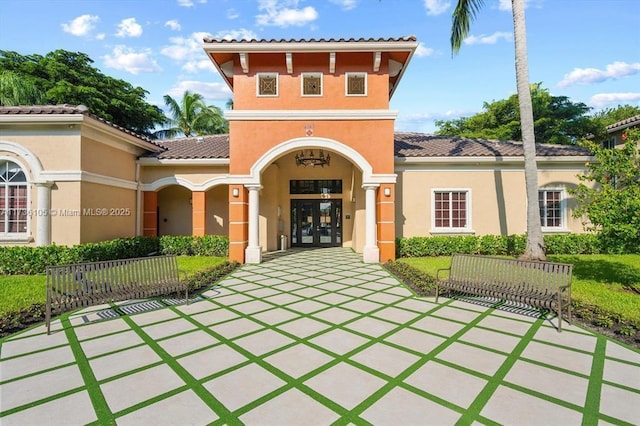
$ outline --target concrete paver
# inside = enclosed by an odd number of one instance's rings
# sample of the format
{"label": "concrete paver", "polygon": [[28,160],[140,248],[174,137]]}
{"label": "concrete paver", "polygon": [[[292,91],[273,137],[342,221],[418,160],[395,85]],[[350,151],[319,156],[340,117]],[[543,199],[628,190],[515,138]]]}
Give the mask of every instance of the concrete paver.
{"label": "concrete paver", "polygon": [[84,424],[92,422],[124,424],[230,424],[327,425],[333,422],[382,425],[415,424],[496,423],[520,425],[557,424],[640,424],[640,352],[579,327],[563,325],[563,333],[556,333],[557,319],[546,319],[531,311],[499,309],[488,302],[469,303],[461,300],[418,298],[378,264],[362,264],[360,256],[347,249],[326,249],[270,254],[261,265],[244,265],[188,305],[167,306],[157,301],[132,301],[116,306],[96,307],[63,315],[53,322],[53,335],[47,336],[42,325],[0,340],[0,424]]}

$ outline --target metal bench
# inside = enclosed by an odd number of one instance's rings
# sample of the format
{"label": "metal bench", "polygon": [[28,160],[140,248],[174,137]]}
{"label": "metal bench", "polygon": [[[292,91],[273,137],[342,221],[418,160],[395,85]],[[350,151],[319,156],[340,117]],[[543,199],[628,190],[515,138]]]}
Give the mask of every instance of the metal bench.
{"label": "metal bench", "polygon": [[45,318],[48,335],[50,330],[52,312],[57,313],[72,309],[125,300],[155,297],[185,291],[185,302],[188,303],[188,284],[180,281],[176,255],[168,255],[86,263],[82,263],[59,266],[49,266],[46,270],[46,309]]}
{"label": "metal bench", "polygon": [[[565,306],[568,312],[568,323],[571,324],[571,297],[572,265],[548,262],[528,261],[475,255],[455,254],[452,259],[450,268],[436,270],[436,303],[440,294],[444,292],[466,295],[483,296],[519,303],[534,307],[547,309],[556,313],[559,319],[558,332],[562,327],[562,313]],[[440,278],[445,271],[449,271],[447,279]]]}

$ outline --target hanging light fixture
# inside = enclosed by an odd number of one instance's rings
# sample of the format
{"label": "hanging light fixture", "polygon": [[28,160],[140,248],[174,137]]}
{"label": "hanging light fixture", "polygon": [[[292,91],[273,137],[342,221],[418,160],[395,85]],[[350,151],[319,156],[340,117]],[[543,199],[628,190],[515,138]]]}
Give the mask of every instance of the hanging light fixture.
{"label": "hanging light fixture", "polygon": [[313,150],[309,150],[307,155],[304,150],[301,150],[300,153],[296,154],[295,159],[296,165],[299,166],[301,165],[306,167],[310,165],[313,167],[318,166],[322,167],[330,165],[330,154],[327,152],[326,156],[322,150],[318,150],[318,156],[314,155]]}

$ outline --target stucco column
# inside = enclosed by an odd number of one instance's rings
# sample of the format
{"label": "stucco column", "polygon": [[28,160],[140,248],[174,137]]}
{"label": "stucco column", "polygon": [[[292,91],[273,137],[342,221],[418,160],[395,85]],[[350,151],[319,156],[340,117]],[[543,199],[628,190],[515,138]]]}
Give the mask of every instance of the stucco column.
{"label": "stucco column", "polygon": [[259,244],[259,190],[263,187],[260,185],[245,185],[249,192],[248,209],[249,209],[248,238],[249,236],[248,245],[245,251],[245,259],[246,263],[260,263],[262,250]]}
{"label": "stucco column", "polygon": [[51,243],[51,188],[53,184],[52,182],[38,182],[35,183],[37,194],[37,208],[39,212],[37,216],[36,231],[36,245],[39,246],[47,245]]}
{"label": "stucco column", "polygon": [[366,263],[379,263],[380,253],[377,245],[376,226],[376,191],[379,185],[363,185],[363,189],[365,190],[365,245],[363,251],[363,261]]}
{"label": "stucco column", "polygon": [[191,200],[192,208],[192,236],[204,236],[206,228],[206,192],[202,191],[193,191]]}
{"label": "stucco column", "polygon": [[143,236],[157,236],[158,234],[157,218],[158,218],[157,212],[158,202],[158,193],[154,191],[143,191]]}

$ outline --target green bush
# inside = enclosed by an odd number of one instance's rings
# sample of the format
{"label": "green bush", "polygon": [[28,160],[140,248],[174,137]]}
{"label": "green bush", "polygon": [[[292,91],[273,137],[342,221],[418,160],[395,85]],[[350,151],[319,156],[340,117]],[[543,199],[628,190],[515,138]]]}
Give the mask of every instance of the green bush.
{"label": "green bush", "polygon": [[[456,253],[491,255],[517,256],[524,252],[526,245],[526,235],[485,235],[481,236],[445,236],[398,238],[396,242],[396,254],[398,258],[405,257],[450,256]],[[604,252],[601,238],[595,234],[559,234],[557,235],[544,235],[544,242],[547,249],[547,254],[598,254]]]}
{"label": "green bush", "polygon": [[155,254],[197,255],[226,257],[228,253],[228,237],[208,235],[203,237],[183,236],[137,237],[116,239],[102,242],[81,244],[72,247],[53,245],[35,247],[15,246],[0,247],[0,275],[12,275],[21,274],[30,275],[44,273],[48,265],[61,265],[75,263],[101,261],[129,258],[144,257]]}
{"label": "green bush", "polygon": [[389,261],[383,266],[395,276],[409,286],[414,289],[415,292],[421,296],[435,295],[435,291],[436,281],[434,277],[411,266],[405,263]]}

